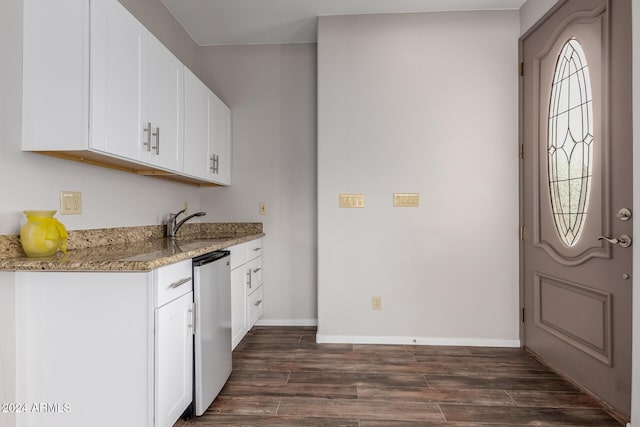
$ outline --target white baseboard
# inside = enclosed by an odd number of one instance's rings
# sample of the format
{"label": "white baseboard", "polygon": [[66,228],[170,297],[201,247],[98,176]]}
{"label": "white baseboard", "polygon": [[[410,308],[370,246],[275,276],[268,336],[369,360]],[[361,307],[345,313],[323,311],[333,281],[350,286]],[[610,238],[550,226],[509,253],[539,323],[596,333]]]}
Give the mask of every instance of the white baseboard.
{"label": "white baseboard", "polygon": [[520,340],[479,339],[477,338],[450,338],[428,337],[379,336],[356,336],[330,335],[316,334],[316,343],[356,344],[376,344],[399,345],[437,345],[442,346],[503,347],[507,347],[516,348],[521,346]]}
{"label": "white baseboard", "polygon": [[256,322],[256,326],[317,326],[318,324],[317,319],[261,319]]}

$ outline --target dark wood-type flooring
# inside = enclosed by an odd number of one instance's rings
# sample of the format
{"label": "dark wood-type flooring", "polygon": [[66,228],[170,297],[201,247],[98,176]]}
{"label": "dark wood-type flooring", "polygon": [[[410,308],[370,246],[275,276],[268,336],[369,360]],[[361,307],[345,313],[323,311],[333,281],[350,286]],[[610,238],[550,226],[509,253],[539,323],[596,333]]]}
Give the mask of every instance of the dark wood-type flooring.
{"label": "dark wood-type flooring", "polygon": [[222,392],[203,416],[187,421],[179,421],[176,426],[358,426],[484,426],[491,425],[514,426],[618,426],[622,425],[609,415],[598,402],[544,366],[524,350],[503,348],[383,345],[315,344],[316,328],[270,327],[254,327],[233,352],[233,372]]}

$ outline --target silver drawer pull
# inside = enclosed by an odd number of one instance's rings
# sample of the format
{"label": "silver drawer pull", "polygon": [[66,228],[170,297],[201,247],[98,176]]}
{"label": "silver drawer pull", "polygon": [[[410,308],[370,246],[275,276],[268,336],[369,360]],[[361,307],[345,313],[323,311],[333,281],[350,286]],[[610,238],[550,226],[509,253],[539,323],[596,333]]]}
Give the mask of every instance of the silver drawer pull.
{"label": "silver drawer pull", "polygon": [[260,305],[263,301],[262,299],[260,300],[258,300],[255,304],[254,302],[254,306],[256,306],[256,307]]}
{"label": "silver drawer pull", "polygon": [[187,277],[173,283],[169,286],[170,288],[174,289],[182,285],[191,281],[191,277]]}
{"label": "silver drawer pull", "polygon": [[192,303],[191,304],[191,308],[187,311],[192,314],[191,315],[190,324],[188,324],[188,327],[192,329],[192,334],[195,335],[196,333],[196,303],[194,302]]}
{"label": "silver drawer pull", "polygon": [[258,248],[254,248],[253,251],[259,251],[263,248],[260,247],[256,247]]}
{"label": "silver drawer pull", "polygon": [[257,269],[253,269],[253,273],[259,273],[257,272],[261,271],[262,268],[255,268]]}
{"label": "silver drawer pull", "polygon": [[152,135],[151,124],[152,123],[148,122],[147,127],[144,128],[144,132],[147,133],[147,139],[144,143],[143,141],[143,146],[145,146],[147,147],[147,151],[151,151],[151,141]]}
{"label": "silver drawer pull", "polygon": [[160,138],[160,134],[159,127],[156,127],[156,132],[151,134],[156,137],[156,144],[155,148],[154,146],[149,147],[152,149],[155,149],[156,153],[156,155],[159,155],[159,148],[160,142],[159,144]]}

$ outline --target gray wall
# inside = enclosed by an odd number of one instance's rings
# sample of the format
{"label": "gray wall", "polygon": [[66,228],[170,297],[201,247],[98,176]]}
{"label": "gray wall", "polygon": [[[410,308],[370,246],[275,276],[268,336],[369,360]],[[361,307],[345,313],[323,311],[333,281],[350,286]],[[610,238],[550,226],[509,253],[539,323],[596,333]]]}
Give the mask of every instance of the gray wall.
{"label": "gray wall", "polygon": [[[201,64],[205,83],[232,108],[233,133],[232,186],[228,188],[208,188],[202,190],[201,206],[216,221],[239,220],[263,222],[266,235],[264,256],[265,311],[260,324],[293,324],[304,325],[316,323],[316,64],[316,45],[312,44],[205,47],[201,49]],[[268,203],[268,215],[258,215],[259,201]]]}
{"label": "gray wall", "polygon": [[[319,339],[325,342],[353,342],[518,345],[518,181],[517,164],[518,78],[513,65],[517,64],[518,12],[506,12],[468,12],[327,17],[319,18],[318,61],[318,293]],[[338,209],[338,193],[364,193],[367,199],[365,209]],[[420,192],[420,208],[393,208],[392,197],[394,192]],[[372,311],[372,296],[382,296],[382,311]]]}

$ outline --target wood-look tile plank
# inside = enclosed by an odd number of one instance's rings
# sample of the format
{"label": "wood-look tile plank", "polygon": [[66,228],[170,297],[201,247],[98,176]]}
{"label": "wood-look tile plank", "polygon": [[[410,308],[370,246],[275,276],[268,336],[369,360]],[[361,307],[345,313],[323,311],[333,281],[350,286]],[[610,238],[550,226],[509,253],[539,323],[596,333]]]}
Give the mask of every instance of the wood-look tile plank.
{"label": "wood-look tile plank", "polygon": [[352,373],[320,372],[291,372],[288,381],[290,383],[334,384],[340,384],[363,385],[367,384],[372,385],[403,386],[413,387],[428,386],[423,375],[380,374]]}
{"label": "wood-look tile plank", "polygon": [[337,352],[352,351],[352,344],[318,344],[305,341],[298,343],[271,341],[265,341],[255,342],[247,341],[246,343],[242,343],[241,351],[293,351],[291,352],[310,350],[329,352]]}
{"label": "wood-look tile plank", "polygon": [[579,391],[575,386],[561,378],[527,378],[507,377],[485,376],[448,376],[429,375],[425,376],[429,385],[433,387],[445,388],[470,389],[491,389],[514,390],[530,390],[553,391]]}
{"label": "wood-look tile plank", "polygon": [[[471,423],[463,422],[465,423],[443,422],[423,422],[399,420],[376,420],[360,419],[359,427],[488,427],[492,424],[482,423]],[[512,424],[508,427],[522,427],[529,426],[528,424]]]}
{"label": "wood-look tile plank", "polygon": [[232,362],[234,369],[240,370],[263,371],[269,371],[273,370],[280,371],[309,371],[307,372],[319,371],[323,372],[330,371],[337,372],[354,373],[358,372],[360,364],[342,362],[338,363],[327,360],[321,362],[317,362],[302,360],[272,360],[265,363],[264,361],[245,359],[238,359]]}
{"label": "wood-look tile plank", "polygon": [[186,425],[189,427],[193,426],[204,427],[215,426],[238,427],[359,427],[358,419],[336,418],[327,418],[295,416],[294,417],[280,416],[250,416],[219,414],[211,414],[207,413],[202,417],[192,420]]}
{"label": "wood-look tile plank", "polygon": [[258,383],[269,383],[282,384],[286,383],[289,377],[289,371],[283,371],[278,372],[274,371],[260,371],[238,370],[233,370],[227,382],[237,382],[235,381]]}
{"label": "wood-look tile plank", "polygon": [[362,385],[357,387],[358,399],[381,400],[395,400],[446,403],[471,404],[478,405],[495,405],[516,406],[515,402],[505,391],[501,390],[463,389],[452,389],[421,387],[394,387],[375,385]]}
{"label": "wood-look tile plank", "polygon": [[578,426],[582,427],[593,426],[603,427],[608,426],[619,426],[620,424],[602,409],[547,408],[528,408],[501,406],[482,406],[439,404],[440,408],[447,421],[460,422],[474,422],[491,423],[497,425],[506,425],[510,426],[515,424],[548,425]]}
{"label": "wood-look tile plank", "polygon": [[532,357],[527,356],[521,357],[493,357],[485,355],[471,355],[467,356],[461,355],[450,356],[438,354],[433,354],[415,353],[415,357],[418,362],[433,363],[443,362],[450,363],[465,363],[470,365],[483,366],[521,366],[544,367],[539,361]]}
{"label": "wood-look tile plank", "polygon": [[317,361],[350,362],[373,363],[417,363],[416,359],[413,353],[405,352],[396,352],[366,353],[349,351],[341,352],[335,352],[327,353],[315,349],[311,350],[298,350],[294,355],[296,359],[308,361]]}
{"label": "wood-look tile plank", "polygon": [[571,408],[600,408],[601,404],[594,398],[584,393],[578,392],[545,392],[537,390],[511,390],[507,392],[513,399],[518,406],[535,407]]}
{"label": "wood-look tile plank", "polygon": [[221,390],[221,395],[238,396],[260,396],[283,397],[309,397],[335,399],[335,398],[350,399],[354,399],[358,398],[357,388],[353,385],[315,384],[296,383],[282,384],[262,384],[251,382],[230,382]]}
{"label": "wood-look tile plank", "polygon": [[418,421],[444,421],[440,410],[436,404],[421,402],[415,402],[368,400],[334,399],[303,399],[293,398],[282,401],[278,409],[278,415],[293,415],[306,414],[311,417],[342,417],[346,414],[350,414],[355,418],[380,419],[400,419]]}
{"label": "wood-look tile plank", "polygon": [[468,351],[473,355],[480,355],[492,357],[532,357],[527,351],[521,348],[490,347],[477,347],[467,347]]}
{"label": "wood-look tile plank", "polygon": [[462,346],[428,346],[406,345],[380,345],[356,344],[352,346],[354,352],[369,353],[403,352],[406,353],[430,355],[428,354],[453,355],[472,355],[467,348]]}
{"label": "wood-look tile plank", "polygon": [[280,402],[279,398],[256,396],[249,397],[239,396],[218,396],[207,410],[206,413],[218,413],[242,415],[275,415]]}

